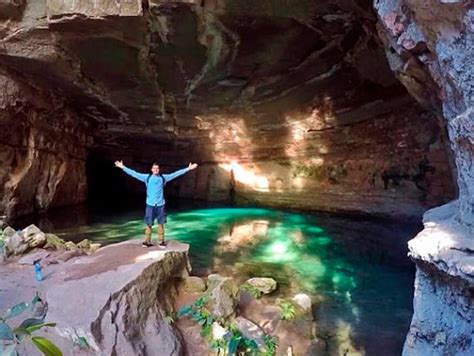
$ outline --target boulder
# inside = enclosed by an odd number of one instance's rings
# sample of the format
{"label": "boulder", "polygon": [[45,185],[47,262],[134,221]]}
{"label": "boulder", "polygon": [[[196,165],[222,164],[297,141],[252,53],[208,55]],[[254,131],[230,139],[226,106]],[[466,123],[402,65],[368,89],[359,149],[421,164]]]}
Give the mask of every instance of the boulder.
{"label": "boulder", "polygon": [[31,249],[35,248],[39,248],[43,247],[46,243],[46,237],[45,233],[41,231],[38,227],[33,224],[22,230],[21,234],[22,233],[24,241]]}
{"label": "boulder", "polygon": [[306,294],[296,294],[292,299],[304,312],[309,311],[311,311],[312,301],[310,297]]}
{"label": "boulder", "polygon": [[252,278],[250,279],[245,282],[254,287],[260,291],[264,294],[268,294],[274,291],[277,287],[277,283],[274,279],[270,278],[259,277],[257,278]]}
{"label": "boulder", "polygon": [[95,253],[101,246],[101,244],[99,243],[91,243],[90,245],[89,252],[91,253]]}
{"label": "boulder", "polygon": [[[48,329],[48,338],[57,344],[65,355],[81,354],[74,345],[79,336],[85,338],[89,346],[88,355],[182,355],[181,337],[172,326],[163,319],[167,312],[167,306],[173,298],[171,285],[175,278],[186,272],[188,264],[188,245],[170,241],[166,252],[155,248],[143,249],[139,241],[129,241],[107,246],[95,254],[80,256],[75,261],[48,266],[48,276],[42,283],[42,296],[48,304],[47,320],[58,323],[56,327]],[[24,278],[16,288],[22,290],[31,288],[21,283],[35,283],[31,278]],[[18,291],[0,291],[0,299],[3,293],[17,294]],[[82,249],[63,253],[85,253]],[[31,350],[23,354],[36,354]]]}
{"label": "boulder", "polygon": [[228,332],[228,330],[220,325],[219,323],[215,322],[213,322],[212,327],[212,336],[213,340],[219,340],[224,338],[224,337]]}
{"label": "boulder", "polygon": [[90,250],[91,245],[91,241],[87,239],[83,239],[85,240],[80,241],[76,246],[81,249]]}
{"label": "boulder", "polygon": [[221,319],[227,319],[235,316],[235,310],[239,291],[238,287],[232,278],[221,276],[217,274],[210,274],[208,278],[209,287],[205,295],[207,298],[207,306],[213,317]]}
{"label": "boulder", "polygon": [[4,251],[6,256],[15,255],[21,255],[35,248],[39,248],[44,246],[46,242],[46,236],[39,228],[34,225],[30,225],[21,231],[14,232],[16,231],[8,226],[3,232],[4,240]]}
{"label": "boulder", "polygon": [[43,248],[47,249],[54,250],[66,249],[66,246],[65,241],[60,238],[56,235],[55,234],[47,233],[46,236],[47,241]]}
{"label": "boulder", "polygon": [[259,348],[261,348],[265,346],[264,338],[265,334],[264,332],[258,325],[243,317],[240,316],[235,319],[238,328],[244,337],[255,341]]}
{"label": "boulder", "polygon": [[191,276],[184,278],[183,289],[186,292],[191,293],[200,292],[204,292],[206,288],[206,286],[205,282],[202,278],[195,276]]}

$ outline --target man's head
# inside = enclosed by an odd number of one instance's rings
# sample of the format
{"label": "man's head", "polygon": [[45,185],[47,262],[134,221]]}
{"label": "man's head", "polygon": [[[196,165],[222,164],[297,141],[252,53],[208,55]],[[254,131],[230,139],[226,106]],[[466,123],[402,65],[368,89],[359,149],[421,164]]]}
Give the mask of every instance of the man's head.
{"label": "man's head", "polygon": [[157,175],[159,174],[160,170],[159,164],[155,162],[152,165],[151,170],[152,174]]}

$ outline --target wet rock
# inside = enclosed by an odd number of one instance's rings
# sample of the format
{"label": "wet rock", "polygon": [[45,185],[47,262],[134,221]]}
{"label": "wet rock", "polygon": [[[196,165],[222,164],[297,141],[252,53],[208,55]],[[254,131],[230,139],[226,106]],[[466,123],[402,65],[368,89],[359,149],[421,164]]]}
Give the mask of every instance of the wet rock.
{"label": "wet rock", "polygon": [[274,279],[270,278],[258,277],[260,278],[252,278],[250,279],[245,282],[254,287],[260,291],[264,294],[269,294],[274,291],[277,287],[277,283]]}
{"label": "wet rock", "polygon": [[236,311],[235,310],[239,291],[238,287],[232,278],[221,276],[217,274],[212,274],[208,276],[208,288],[205,294],[208,299],[206,304],[212,315],[216,318],[223,319],[227,319],[235,316]]}

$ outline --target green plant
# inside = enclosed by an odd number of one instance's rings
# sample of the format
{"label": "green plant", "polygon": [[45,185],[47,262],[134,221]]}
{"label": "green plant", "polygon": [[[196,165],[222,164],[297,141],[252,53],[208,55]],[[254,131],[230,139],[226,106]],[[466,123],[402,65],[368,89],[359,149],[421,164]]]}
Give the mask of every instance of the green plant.
{"label": "green plant", "polygon": [[181,308],[178,312],[178,317],[187,316],[198,323],[201,327],[201,335],[205,338],[209,340],[212,335],[212,324],[214,321],[214,319],[206,308],[205,305],[207,301],[205,297],[201,297],[196,300],[192,305],[186,305]]}
{"label": "green plant", "polygon": [[[47,307],[37,293],[30,303],[22,302],[8,309],[4,315],[0,319],[0,350],[2,355],[14,356],[18,355],[17,348],[22,342],[30,341],[40,352],[47,356],[62,356],[62,353],[54,343],[44,337],[38,336],[32,334],[44,327],[54,327],[56,323],[48,323],[44,322]],[[20,315],[27,310],[33,311],[33,317],[23,320],[18,327],[11,327],[6,321]]]}
{"label": "green plant", "polygon": [[262,354],[262,356],[273,356],[277,353],[276,352],[277,345],[275,337],[268,335],[264,335],[263,339],[265,344],[265,349]]}
{"label": "green plant", "polygon": [[292,301],[282,299],[277,302],[280,308],[280,311],[282,320],[290,320],[294,318],[296,314],[296,308]]}
{"label": "green plant", "polygon": [[247,283],[245,283],[240,286],[240,289],[249,293],[253,298],[258,299],[261,297],[262,293],[261,291],[252,285]]}
{"label": "green plant", "polygon": [[[184,305],[178,312],[178,317],[186,316],[197,322],[201,327],[201,335],[210,342],[210,347],[215,350],[216,350],[218,355],[233,356],[240,355],[256,356],[262,354],[256,342],[243,336],[241,332],[235,324],[230,324],[226,325],[227,331],[223,338],[216,340],[212,340],[212,325],[216,320],[211,316],[209,311],[205,307],[207,301],[205,297],[200,297],[191,305]],[[266,350],[276,350],[276,345],[273,338],[268,339],[273,340],[273,344],[266,344],[266,349],[263,353],[263,355],[268,356],[274,355],[274,353],[270,353]],[[274,345],[271,347],[267,346],[269,345]]]}
{"label": "green plant", "polygon": [[238,355],[258,355],[259,351],[259,348],[257,344],[254,340],[244,337],[238,328],[235,324],[228,325],[228,333],[223,337],[226,342],[227,355],[231,356]]}

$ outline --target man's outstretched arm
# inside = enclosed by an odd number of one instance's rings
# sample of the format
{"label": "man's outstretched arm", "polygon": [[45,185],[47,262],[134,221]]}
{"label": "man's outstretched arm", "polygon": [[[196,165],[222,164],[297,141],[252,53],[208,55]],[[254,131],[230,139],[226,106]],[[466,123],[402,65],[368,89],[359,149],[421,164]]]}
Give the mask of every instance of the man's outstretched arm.
{"label": "man's outstretched arm", "polygon": [[168,182],[186,173],[191,170],[193,170],[198,167],[197,163],[189,163],[188,167],[174,172],[170,174],[163,174],[164,179]]}
{"label": "man's outstretched arm", "polygon": [[115,166],[121,169],[126,173],[134,178],[143,182],[146,182],[149,175],[150,174],[140,173],[135,171],[131,169],[126,167],[123,163],[123,161],[115,161]]}

